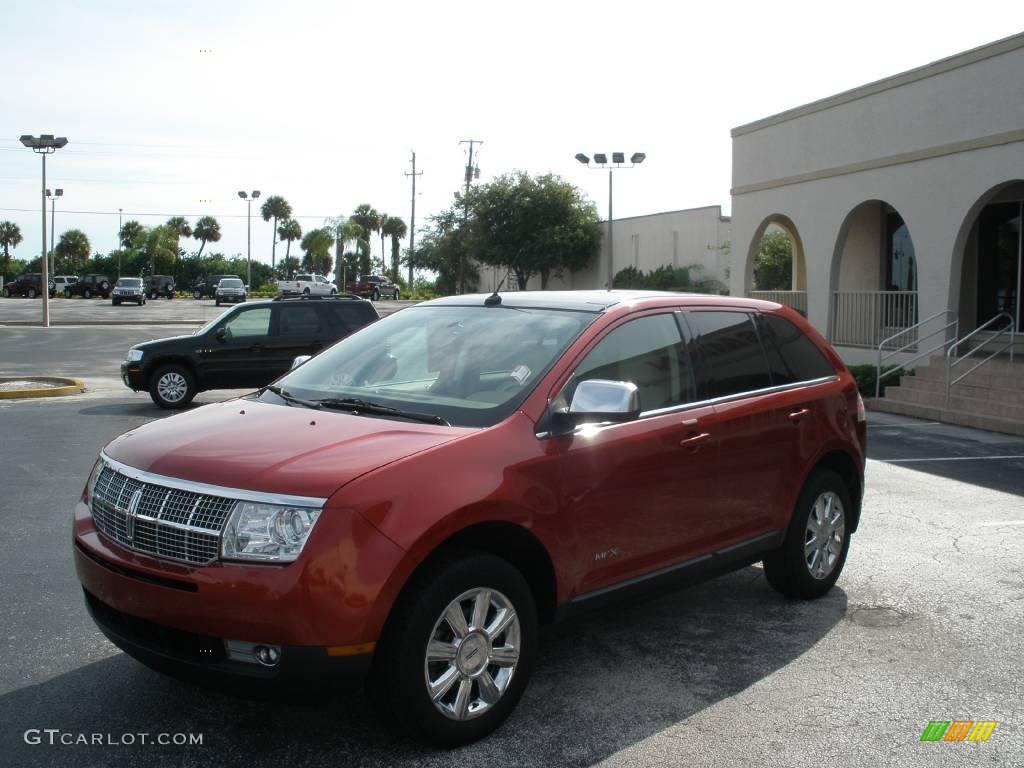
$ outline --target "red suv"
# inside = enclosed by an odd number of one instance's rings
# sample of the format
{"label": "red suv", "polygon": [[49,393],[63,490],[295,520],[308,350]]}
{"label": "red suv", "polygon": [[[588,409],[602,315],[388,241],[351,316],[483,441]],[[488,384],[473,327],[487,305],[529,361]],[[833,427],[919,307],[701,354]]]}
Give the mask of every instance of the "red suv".
{"label": "red suv", "polygon": [[88,607],[100,628],[116,645],[155,668],[197,679],[271,688],[367,680],[367,691],[400,723],[445,746],[485,736],[509,715],[530,678],[541,624],[666,584],[691,582],[762,561],[769,584],[787,596],[810,599],[828,592],[840,574],[860,515],[865,448],[864,411],[854,381],[832,349],[797,313],[778,305],[754,300],[643,292],[524,292],[451,297],[404,309],[346,338],[257,393],[138,427],[105,446],[74,512],[74,557]]}

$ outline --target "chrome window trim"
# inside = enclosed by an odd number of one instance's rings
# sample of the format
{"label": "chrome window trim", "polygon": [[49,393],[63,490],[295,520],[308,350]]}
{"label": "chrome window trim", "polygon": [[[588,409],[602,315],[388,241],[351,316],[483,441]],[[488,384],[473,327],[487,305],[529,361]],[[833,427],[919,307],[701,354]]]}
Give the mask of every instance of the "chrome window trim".
{"label": "chrome window trim", "polygon": [[[578,425],[571,434],[577,435],[583,430],[606,429],[633,424],[643,419],[656,417],[689,410],[696,408],[716,405],[744,399],[750,397],[772,394],[808,387],[840,380],[837,373],[830,376],[742,392],[724,396],[686,403],[664,408],[641,412],[637,419],[632,421],[613,423],[606,422]],[[552,436],[549,432],[542,432],[535,435],[538,439],[545,439]]]}
{"label": "chrome window trim", "polygon": [[222,497],[237,501],[242,501],[308,508],[322,509],[326,502],[326,498],[261,492],[202,483],[166,476],[141,470],[122,463],[109,457],[105,451],[101,451],[100,458],[107,466],[122,474],[139,482],[207,495]]}

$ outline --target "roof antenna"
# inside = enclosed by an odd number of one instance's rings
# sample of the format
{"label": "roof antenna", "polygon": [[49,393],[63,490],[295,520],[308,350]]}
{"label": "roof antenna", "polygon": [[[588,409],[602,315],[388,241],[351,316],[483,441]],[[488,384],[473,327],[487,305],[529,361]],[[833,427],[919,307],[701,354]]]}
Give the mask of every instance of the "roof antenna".
{"label": "roof antenna", "polygon": [[507,277],[507,272],[506,274],[499,283],[497,287],[491,295],[486,298],[484,302],[485,306],[497,306],[502,303],[502,299],[499,293]]}

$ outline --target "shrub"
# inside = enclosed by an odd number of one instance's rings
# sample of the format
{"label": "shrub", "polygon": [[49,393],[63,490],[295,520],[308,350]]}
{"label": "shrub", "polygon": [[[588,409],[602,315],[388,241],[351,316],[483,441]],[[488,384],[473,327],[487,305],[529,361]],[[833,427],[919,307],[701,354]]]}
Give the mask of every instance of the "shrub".
{"label": "shrub", "polygon": [[[874,397],[876,386],[876,365],[861,365],[849,366],[849,370],[854,377],[862,397]],[[901,376],[913,376],[915,371],[903,369],[899,366],[890,365],[882,367],[883,373],[889,374],[883,378],[879,395],[884,397],[886,387],[898,382]]]}

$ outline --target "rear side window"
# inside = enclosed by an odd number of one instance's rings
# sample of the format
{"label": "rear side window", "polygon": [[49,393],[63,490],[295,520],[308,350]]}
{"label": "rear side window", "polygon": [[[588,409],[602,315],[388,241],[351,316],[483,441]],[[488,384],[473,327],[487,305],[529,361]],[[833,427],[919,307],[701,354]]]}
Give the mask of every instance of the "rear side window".
{"label": "rear side window", "polygon": [[333,310],[336,323],[342,330],[343,335],[347,335],[378,319],[372,305],[367,302],[359,301],[332,304],[331,309]]}
{"label": "rear side window", "polygon": [[700,399],[723,397],[771,387],[771,380],[767,361],[751,316],[742,312],[690,311],[682,313],[686,323],[692,331],[691,356],[700,361],[698,383]]}
{"label": "rear side window", "polygon": [[280,336],[290,336],[311,337],[316,335],[320,329],[320,314],[310,305],[286,305],[280,307],[279,332]]}
{"label": "rear side window", "polygon": [[758,328],[768,361],[773,384],[779,385],[811,380],[834,376],[836,372],[831,364],[814,343],[797,327],[787,319],[773,315],[757,315]]}

